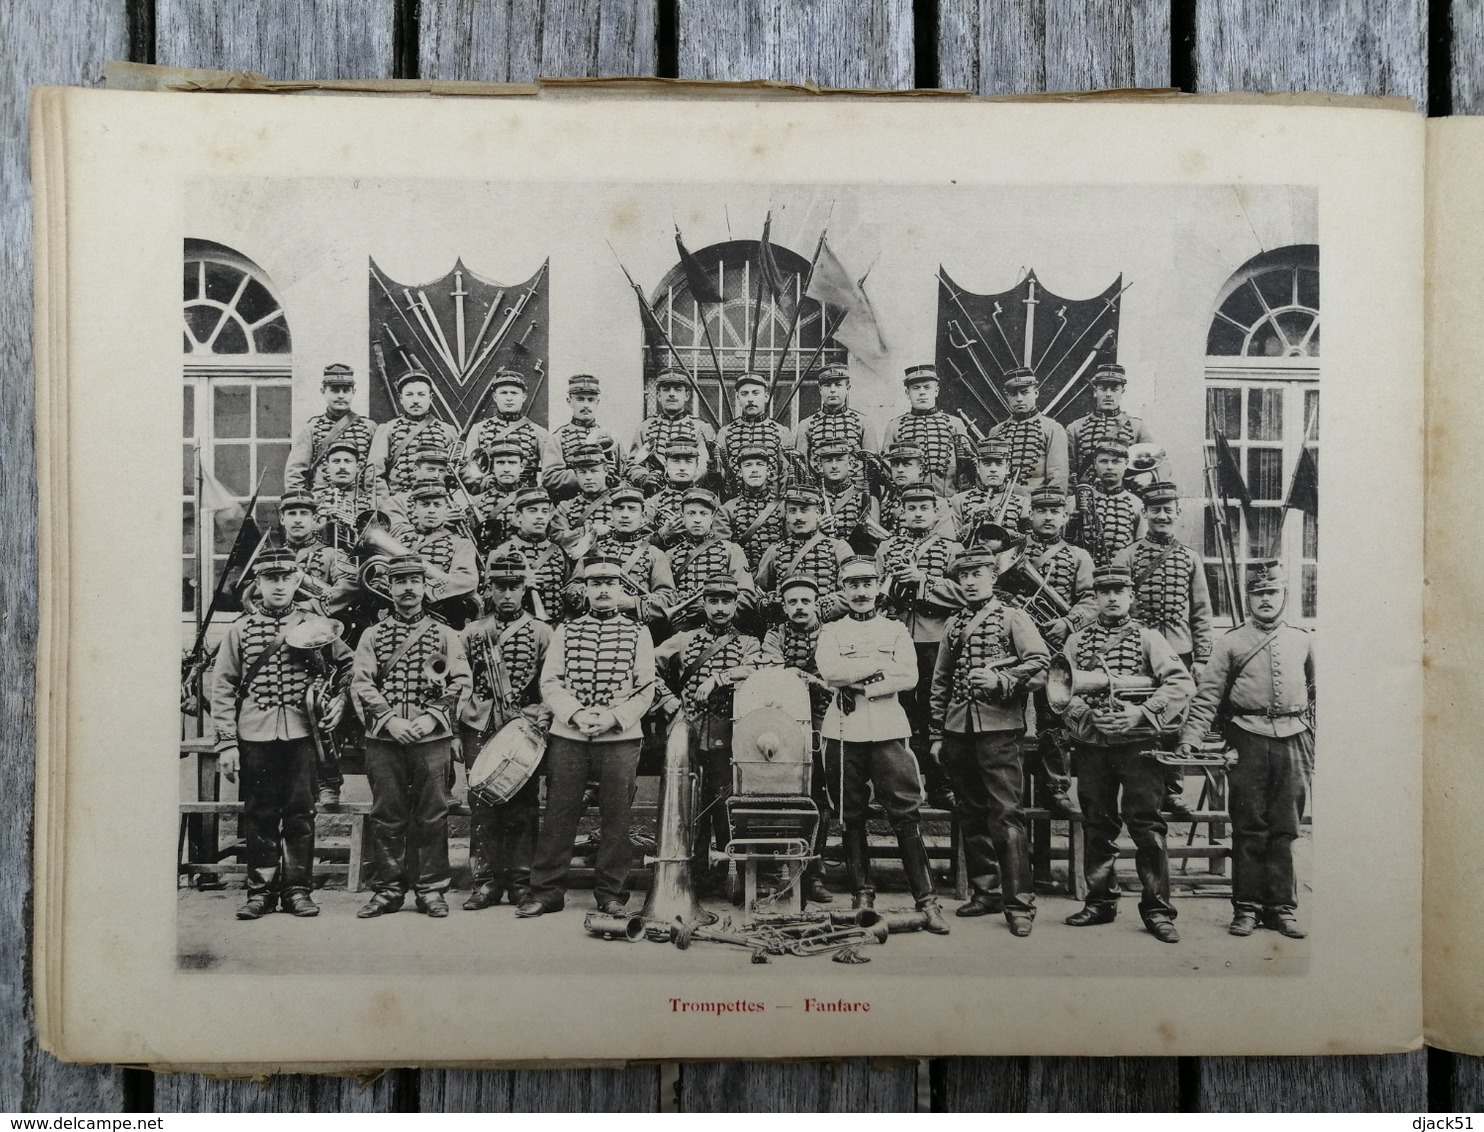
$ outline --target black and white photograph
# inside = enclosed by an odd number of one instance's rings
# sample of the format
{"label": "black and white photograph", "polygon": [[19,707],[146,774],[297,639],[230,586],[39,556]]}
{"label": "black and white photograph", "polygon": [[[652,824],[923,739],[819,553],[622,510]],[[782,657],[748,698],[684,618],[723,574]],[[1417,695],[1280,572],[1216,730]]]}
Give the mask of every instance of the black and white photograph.
{"label": "black and white photograph", "polygon": [[1321,192],[1305,184],[838,183],[819,181],[530,181],[218,176],[191,180],[184,195],[176,969],[193,977],[418,974],[727,977],[763,993],[771,971],[819,988],[798,1010],[849,1010],[867,976],[1300,977],[1310,970],[1314,914],[1328,896],[1314,863],[1334,812],[1314,821],[1317,748],[1315,645],[1338,611],[1320,587]]}

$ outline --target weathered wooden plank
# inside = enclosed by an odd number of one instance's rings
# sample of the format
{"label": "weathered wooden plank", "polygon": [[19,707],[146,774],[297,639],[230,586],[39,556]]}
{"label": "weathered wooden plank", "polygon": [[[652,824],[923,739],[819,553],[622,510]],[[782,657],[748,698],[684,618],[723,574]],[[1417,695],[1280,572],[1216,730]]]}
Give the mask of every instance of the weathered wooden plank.
{"label": "weathered wooden plank", "polygon": [[[1484,9],[1473,0],[1451,0],[1447,11],[1451,29],[1450,57],[1446,62],[1449,67],[1449,88],[1451,95],[1451,114],[1484,114]],[[1443,65],[1444,61],[1436,60],[1435,65]]]}
{"label": "weathered wooden plank", "polygon": [[680,1080],[680,1110],[686,1112],[756,1111],[761,1112],[910,1112],[916,1110],[917,1066],[914,1062],[856,1059],[840,1061],[797,1064],[757,1062],[725,1062],[683,1065]]}
{"label": "weathered wooden plank", "polygon": [[1175,1058],[1066,1058],[1008,1057],[944,1059],[935,1064],[934,1110],[951,1112],[988,1111],[1068,1112],[1085,1111],[1174,1111],[1178,1109],[1178,1070]]}
{"label": "weathered wooden plank", "polygon": [[1167,0],[1121,0],[1091,5],[1080,0],[941,0],[939,7],[939,86],[992,94],[1133,87],[1162,87],[1170,84],[1170,6]]}
{"label": "weathered wooden plank", "polygon": [[424,1071],[421,1075],[419,1106],[423,1112],[653,1112],[659,1109],[659,1070],[654,1067],[627,1069],[516,1071]]}
{"label": "weathered wooden plank", "polygon": [[194,0],[158,0],[156,11],[156,61],[164,65],[257,71],[276,79],[331,78],[381,78],[393,76],[395,0],[249,0],[228,4],[204,4]]}
{"label": "weathered wooden plank", "polygon": [[[158,0],[156,11],[156,59],[160,64],[259,71],[273,78],[377,78],[393,76],[395,0],[252,0],[237,4],[202,4],[189,0]],[[263,1082],[221,1081],[193,1075],[158,1076],[154,1101],[158,1111],[386,1111],[395,1107],[397,1076],[388,1074],[368,1088],[349,1078],[286,1076]]]}
{"label": "weathered wooden plank", "polygon": [[1406,1054],[1381,1056],[1202,1058],[1199,1063],[1200,1082],[1198,1101],[1200,1110],[1232,1112],[1263,1111],[1305,1112],[1426,1111],[1428,1107],[1426,1050]]}
{"label": "weathered wooden plank", "polygon": [[487,0],[423,0],[419,11],[419,76],[434,79],[525,82],[541,77],[617,76],[654,75],[656,70],[656,0],[542,0],[538,3],[494,2]]}
{"label": "weathered wooden plank", "polygon": [[1303,90],[1405,95],[1425,108],[1428,85],[1427,8],[1426,0],[1333,0],[1320,4],[1289,4],[1279,0],[1197,0],[1195,15],[1195,78],[1198,91],[1284,91]]}
{"label": "weathered wooden plank", "polygon": [[817,0],[808,4],[780,4],[757,0],[680,0],[678,18],[678,72],[681,77],[734,80],[769,79],[797,82],[809,80],[825,87],[904,89],[914,86],[913,8],[910,0]]}
{"label": "weathered wooden plank", "polygon": [[1445,1105],[1446,1110],[1465,1112],[1474,1112],[1484,1108],[1484,1058],[1460,1055],[1445,1055],[1444,1062],[1450,1062],[1446,1090],[1448,1098]]}
{"label": "weathered wooden plank", "polygon": [[27,984],[30,948],[28,915],[34,769],[34,654],[37,625],[35,560],[36,546],[32,368],[31,235],[27,129],[28,87],[38,84],[98,84],[104,61],[128,55],[128,25],[124,0],[96,0],[70,5],[64,22],[49,0],[15,0],[0,7],[0,43],[5,44],[7,64],[0,82],[0,312],[0,451],[7,469],[0,481],[0,559],[9,565],[0,575],[0,624],[5,627],[5,648],[0,650],[0,860],[7,864],[0,872],[0,1109],[11,1111],[111,1111],[123,1107],[122,1073],[115,1068],[66,1065],[37,1050]]}
{"label": "weathered wooden plank", "polygon": [[234,1112],[257,1113],[328,1112],[364,1113],[396,1111],[401,1080],[398,1073],[391,1071],[366,1084],[351,1078],[307,1075],[285,1075],[262,1082],[247,1080],[219,1080],[192,1074],[157,1074],[155,1081],[155,1112]]}

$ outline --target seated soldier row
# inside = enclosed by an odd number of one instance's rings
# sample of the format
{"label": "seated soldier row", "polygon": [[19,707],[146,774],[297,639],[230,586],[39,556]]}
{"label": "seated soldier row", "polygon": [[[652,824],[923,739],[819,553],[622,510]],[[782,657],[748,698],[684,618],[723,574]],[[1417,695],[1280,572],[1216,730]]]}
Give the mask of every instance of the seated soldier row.
{"label": "seated soldier row", "polygon": [[[627,577],[622,556],[595,551],[580,569],[581,612],[552,631],[525,608],[530,564],[517,552],[490,562],[489,616],[456,633],[426,614],[427,566],[416,554],[394,558],[386,569],[393,611],[362,635],[354,653],[334,639],[315,660],[283,645],[287,630],[309,616],[292,602],[303,576],[292,551],[266,551],[255,565],[262,605],[231,627],[212,674],[212,708],[224,773],[242,769],[249,875],[249,898],[238,915],[254,920],[279,903],[296,915],[314,915],[307,882],[314,841],[310,728],[333,729],[349,701],[366,728],[375,892],[360,914],[369,918],[397,911],[410,891],[429,916],[447,915],[449,770],[458,728],[466,761],[484,738],[522,712],[549,724],[547,817],[537,831],[534,786],[499,806],[476,809],[471,839],[475,887],[465,907],[483,909],[506,895],[526,918],[561,909],[586,785],[596,780],[601,817],[595,894],[602,911],[623,911],[632,859],[628,832],[643,715],[684,713],[708,802],[727,792],[729,691],[760,664],[799,668],[815,691],[816,728],[825,739],[815,798],[842,820],[849,885],[857,906],[871,906],[873,891],[865,821],[871,792],[896,833],[909,886],[932,931],[948,931],[932,891],[919,825],[923,792],[901,695],[925,698],[927,746],[956,792],[973,893],[961,917],[1002,911],[1014,936],[1029,935],[1035,914],[1021,792],[1028,699],[1044,685],[1051,650],[1030,614],[998,598],[1000,555],[971,547],[954,553],[935,592],[947,614],[924,679],[921,646],[902,619],[882,616],[880,560],[846,554],[832,566],[842,616],[824,624],[819,580],[790,561],[775,590],[786,618],[760,641],[737,625],[741,587],[734,573],[714,573],[699,585],[699,624],[655,646],[636,605],[624,616]],[[1313,751],[1304,714],[1312,697],[1312,656],[1305,633],[1282,624],[1283,584],[1271,571],[1251,584],[1255,627],[1237,630],[1201,683],[1197,711],[1178,729],[1197,683],[1164,634],[1131,618],[1133,576],[1116,563],[1092,571],[1092,616],[1066,631],[1060,651],[1072,669],[1140,681],[1139,699],[1077,692],[1064,709],[1086,826],[1087,906],[1067,919],[1073,927],[1110,922],[1117,912],[1116,841],[1125,825],[1136,846],[1143,922],[1160,941],[1177,942],[1165,844],[1162,766],[1149,752],[1164,736],[1193,744],[1222,707],[1272,772],[1232,778],[1237,868],[1237,935],[1254,919],[1296,936],[1291,848]],[[724,805],[715,804],[696,830],[696,860],[726,838]],[[330,706],[319,720],[308,718],[304,690],[320,671]],[[817,864],[810,872],[808,897],[828,901]],[[1037,498],[1053,534],[1058,504],[1044,491]],[[1272,652],[1266,682],[1250,662],[1265,649]],[[636,539],[635,552],[659,553]]]}

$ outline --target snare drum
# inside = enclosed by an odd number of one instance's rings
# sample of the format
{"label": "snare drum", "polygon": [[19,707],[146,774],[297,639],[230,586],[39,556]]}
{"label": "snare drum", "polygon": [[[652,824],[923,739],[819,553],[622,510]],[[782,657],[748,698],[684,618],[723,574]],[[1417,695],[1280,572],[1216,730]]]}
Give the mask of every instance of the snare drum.
{"label": "snare drum", "polygon": [[468,773],[469,793],[488,805],[501,805],[511,800],[536,772],[544,753],[546,742],[545,733],[523,714],[504,726],[484,744]]}

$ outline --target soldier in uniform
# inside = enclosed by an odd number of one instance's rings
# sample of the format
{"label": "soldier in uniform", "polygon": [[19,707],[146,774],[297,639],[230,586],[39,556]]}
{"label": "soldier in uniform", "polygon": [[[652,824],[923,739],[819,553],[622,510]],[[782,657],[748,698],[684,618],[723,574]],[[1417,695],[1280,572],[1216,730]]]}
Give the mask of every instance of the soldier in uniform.
{"label": "soldier in uniform", "polygon": [[[1094,563],[1085,549],[1068,544],[1062,536],[1068,521],[1067,495],[1056,487],[1043,486],[1030,493],[1029,531],[1023,546],[1024,561],[1045,585],[1047,593],[1036,593],[1036,587],[1025,586],[1015,594],[1000,591],[999,596],[1006,604],[1025,609],[1050,648],[1059,651],[1072,633],[1089,625],[1097,617],[1093,587]],[[1051,712],[1042,688],[1033,692],[1037,745],[1031,771],[1038,776],[1039,793],[1055,816],[1069,817],[1077,813],[1069,795],[1072,779],[1067,751],[1061,740],[1060,719]]]}
{"label": "soldier in uniform", "polygon": [[591,777],[599,785],[600,831],[595,866],[594,897],[603,914],[622,914],[629,894],[628,879],[632,858],[629,830],[641,741],[641,721],[654,696],[655,664],[650,636],[642,624],[618,614],[618,599],[623,590],[623,565],[611,557],[591,557],[582,564],[587,613],[556,628],[542,670],[540,685],[543,701],[553,712],[545,760],[548,783],[547,806],[532,873],[530,899],[517,906],[517,916],[532,917],[562,909],[586,784]]}
{"label": "soldier in uniform", "polygon": [[797,450],[817,475],[822,473],[820,449],[822,445],[844,445],[849,452],[861,451],[874,453],[879,450],[874,430],[861,412],[849,406],[850,374],[845,366],[828,366],[818,374],[817,383],[821,403],[818,411],[801,421],[796,431]]}
{"label": "soldier in uniform", "polygon": [[911,407],[908,412],[893,418],[886,427],[882,445],[889,457],[894,446],[905,445],[919,449],[923,476],[944,497],[953,492],[957,481],[959,455],[970,447],[966,428],[961,420],[938,408],[939,380],[934,365],[924,364],[906,369],[904,384]]}
{"label": "soldier in uniform", "polygon": [[530,419],[525,410],[527,390],[525,376],[514,369],[501,369],[496,373],[491,386],[490,397],[494,413],[473,425],[468,434],[465,446],[465,455],[488,454],[494,445],[502,441],[514,442],[520,446],[522,470],[520,481],[521,486],[535,486],[549,436],[547,431]]}
{"label": "soldier in uniform", "polygon": [[351,367],[342,363],[333,363],[325,367],[321,387],[326,403],[325,412],[316,415],[294,435],[284,470],[284,487],[285,491],[314,490],[325,484],[324,465],[332,443],[343,441],[350,443],[359,463],[363,463],[369,454],[376,427],[373,421],[356,413],[350,405],[356,381]]}
{"label": "soldier in uniform", "polygon": [[411,455],[411,473],[404,489],[384,495],[380,501],[380,508],[390,519],[392,533],[400,538],[412,524],[413,506],[412,493],[417,487],[431,483],[446,484],[448,480],[449,463],[447,451],[438,439],[431,437],[415,441]]}
{"label": "soldier in uniform", "polygon": [[[540,703],[539,676],[552,635],[552,629],[524,609],[529,563],[518,554],[492,556],[486,578],[489,615],[466,626],[462,638],[472,673],[472,691],[460,714],[461,757],[466,769],[473,769],[483,743],[522,713],[541,725],[549,713]],[[538,831],[539,775],[535,773],[505,804],[487,802],[477,791],[469,792],[471,891],[462,908],[473,912],[498,903],[503,895],[515,907],[529,898],[531,869]]]}
{"label": "soldier in uniform", "polygon": [[[646,507],[646,520],[652,531],[651,540],[658,548],[668,549],[682,539],[682,517],[683,501],[688,492],[697,487],[700,468],[698,447],[693,444],[674,441],[664,453],[665,479],[664,486],[647,500]],[[725,516],[719,516],[714,524],[717,537],[729,538],[731,533]]]}
{"label": "soldier in uniform", "polygon": [[655,661],[671,693],[664,706],[667,712],[683,710],[695,768],[701,774],[692,855],[698,890],[717,887],[708,883],[710,847],[724,848],[730,837],[725,800],[731,793],[731,764],[733,689],[761,663],[759,639],[739,631],[736,624],[739,593],[734,577],[722,573],[703,582],[702,601],[703,624],[677,634],[655,648]]}
{"label": "soldier in uniform", "polygon": [[597,423],[597,410],[600,400],[600,381],[591,374],[577,374],[569,377],[567,399],[570,411],[570,421],[551,432],[544,447],[540,481],[555,500],[562,500],[576,494],[579,490],[576,477],[570,463],[570,456],[579,447],[598,445],[616,480],[623,475],[623,455],[615,434]]}
{"label": "soldier in uniform", "polygon": [[859,553],[874,553],[879,541],[873,532],[880,530],[878,501],[865,488],[854,448],[843,441],[821,441],[811,451],[812,464],[818,469],[825,514],[821,525],[833,536],[845,540]]}
{"label": "soldier in uniform", "polygon": [[[644,536],[644,497],[638,488],[621,484],[612,490],[609,499],[613,528],[595,543],[591,554],[615,560],[620,566],[620,581],[615,599],[616,607],[622,615],[645,626],[665,621],[676,596],[667,556]],[[566,591],[567,609],[575,614],[585,611],[587,587],[581,578],[575,578]]]}
{"label": "soldier in uniform", "polygon": [[877,570],[886,588],[878,604],[882,612],[905,625],[914,643],[919,675],[915,686],[904,691],[901,700],[912,726],[912,746],[924,773],[928,801],[933,807],[953,811],[956,801],[931,743],[930,691],[941,640],[949,617],[962,607],[965,598],[957,583],[949,576],[949,566],[964,551],[961,544],[936,532],[939,497],[930,485],[920,484],[905,489],[902,495],[903,513],[900,529],[881,544],[876,555]]}
{"label": "soldier in uniform", "polygon": [[1113,676],[1130,676],[1154,681],[1155,692],[1140,704],[1108,696],[1094,702],[1076,694],[1065,711],[1066,726],[1073,739],[1078,798],[1085,817],[1084,873],[1088,887],[1084,908],[1066,918],[1066,924],[1078,927],[1109,923],[1116,918],[1120,893],[1116,878],[1117,840],[1126,825],[1136,848],[1136,866],[1142,889],[1140,912],[1147,929],[1161,942],[1178,943],[1175,908],[1171,905],[1166,840],[1167,824],[1159,809],[1164,792],[1162,765],[1145,750],[1150,740],[1136,737],[1139,730],[1167,730],[1179,721],[1195,688],[1194,680],[1161,634],[1129,617],[1133,600],[1132,579],[1126,567],[1111,564],[1095,570],[1097,621],[1071,635],[1062,652],[1076,670],[1104,669]]}
{"label": "soldier in uniform", "polygon": [[[778,625],[768,630],[762,644],[761,660],[762,664],[781,665],[801,672],[808,683],[811,708],[812,732],[821,736],[824,716],[833,698],[833,691],[819,676],[816,661],[816,648],[822,624],[817,610],[819,589],[814,579],[806,576],[794,576],[783,581],[779,588],[784,620]],[[828,786],[829,780],[819,744],[812,744],[811,796],[819,810],[820,821],[811,859],[803,875],[803,896],[806,901],[819,904],[832,903],[833,895],[824,883],[823,856],[829,832],[829,820],[832,809]]]}
{"label": "soldier in uniform", "polygon": [[[970,901],[955,911],[958,916],[975,917],[1003,910],[1013,936],[1030,935],[1036,908],[1023,804],[1021,752],[1028,692],[1043,685],[1049,658],[1047,647],[1027,615],[996,600],[997,559],[992,551],[977,549],[959,555],[954,566],[967,605],[954,614],[937,648],[929,698],[933,748],[940,753],[957,798],[972,893]],[[997,874],[1002,892],[999,901],[992,896]]]}
{"label": "soldier in uniform", "polygon": [[718,439],[712,426],[691,411],[691,388],[689,378],[680,369],[666,368],[655,377],[655,413],[642,421],[636,430],[627,455],[627,475],[629,480],[648,494],[658,490],[663,480],[662,453],[674,442],[694,444],[699,448],[700,482],[704,482],[710,466],[710,455]]}
{"label": "soldier in uniform", "polygon": [[362,513],[373,507],[373,495],[360,484],[360,460],[357,441],[343,437],[326,443],[322,469],[324,482],[313,491],[322,525],[321,539],[337,550],[350,551],[356,544],[359,532],[357,521]]}
{"label": "soldier in uniform", "polygon": [[867,828],[868,805],[871,795],[884,810],[897,840],[907,881],[918,910],[926,912],[926,930],[939,934],[949,933],[933,890],[927,854],[920,827],[921,786],[916,763],[907,744],[911,728],[896,695],[914,686],[918,677],[915,649],[905,626],[876,614],[879,581],[874,560],[861,556],[851,558],[839,572],[850,615],[821,628],[816,655],[819,674],[837,692],[823,722],[830,779],[838,784],[846,861],[856,909],[874,907]]}
{"label": "soldier in uniform", "polygon": [[735,540],[747,556],[749,568],[755,572],[766,549],[782,537],[784,505],[773,475],[773,461],[766,446],[748,446],[739,451],[737,464],[740,488],[736,495],[722,504],[722,513]]}
{"label": "soldier in uniform", "polygon": [[448,915],[445,893],[450,883],[448,832],[449,787],[454,730],[461,703],[471,689],[471,677],[462,642],[454,630],[430,617],[424,609],[424,564],[415,554],[392,559],[386,568],[393,605],[390,616],[364,632],[355,655],[351,695],[366,728],[366,767],[373,800],[369,828],[374,861],[373,896],[356,914],[363,920],[400,911],[409,888],[414,891],[417,909],[436,919]]}
{"label": "soldier in uniform", "polygon": [[1121,406],[1127,381],[1124,366],[1106,362],[1096,368],[1090,382],[1094,406],[1093,411],[1073,421],[1067,428],[1071,474],[1081,483],[1092,478],[1096,447],[1101,441],[1111,439],[1121,440],[1127,447],[1153,442],[1143,420],[1123,412]]}
{"label": "soldier in uniform", "polygon": [[765,551],[756,574],[760,606],[766,619],[776,623],[780,617],[779,587],[783,579],[804,576],[811,578],[819,588],[819,612],[822,620],[828,622],[844,615],[846,606],[839,587],[839,566],[853,555],[849,544],[820,531],[822,495],[813,488],[794,486],[784,494],[785,535]]}
{"label": "soldier in uniform", "polygon": [[583,445],[575,448],[568,458],[568,465],[576,479],[578,492],[556,505],[551,525],[556,536],[570,548],[586,535],[594,541],[606,535],[611,529],[610,481],[609,466],[603,453],[597,445]]}
{"label": "soldier in uniform", "polygon": [[515,522],[515,501],[522,491],[525,471],[523,448],[517,439],[492,442],[484,451],[483,463],[488,470],[473,487],[470,497],[473,524],[479,549],[487,550],[499,545],[511,536]]}
{"label": "soldier in uniform", "polygon": [[1019,485],[1010,481],[1010,447],[999,440],[984,439],[976,447],[976,486],[954,495],[948,503],[955,522],[957,539],[966,546],[972,546],[992,523],[1012,534],[1019,530],[1029,510],[1029,493]]}
{"label": "soldier in uniform", "polygon": [[1079,504],[1087,509],[1082,528],[1082,543],[1092,556],[1096,565],[1106,565],[1113,561],[1119,552],[1136,541],[1145,504],[1137,496],[1126,488],[1124,478],[1128,462],[1128,447],[1121,439],[1109,438],[1097,442],[1095,447],[1093,484],[1079,491]]}
{"label": "soldier in uniform", "polygon": [[744,617],[755,608],[757,595],[756,586],[741,548],[714,532],[713,527],[719,503],[714,493],[704,488],[692,488],[685,493],[682,502],[682,537],[668,553],[676,598],[669,611],[670,624],[677,630],[692,629],[706,619],[702,606],[707,586],[718,576],[731,577],[734,587],[733,603]]}
{"label": "soldier in uniform", "polygon": [[[1213,648],[1211,601],[1203,565],[1195,551],[1175,538],[1174,530],[1180,514],[1179,491],[1173,483],[1159,481],[1146,490],[1144,497],[1146,535],[1114,556],[1112,564],[1127,570],[1133,579],[1134,616],[1143,624],[1161,633],[1185,666],[1198,681]],[[1183,800],[1183,771],[1178,767],[1166,767],[1165,811],[1180,820],[1190,820],[1191,812]]]}
{"label": "soldier in uniform", "polygon": [[903,510],[903,493],[909,488],[925,484],[932,487],[939,499],[935,529],[947,537],[957,538],[957,529],[951,510],[938,492],[934,480],[925,474],[925,463],[923,450],[911,444],[897,444],[887,450],[886,461],[890,469],[891,481],[882,499],[879,510],[881,528],[889,533],[896,533],[900,526]]}
{"label": "soldier in uniform", "polygon": [[1247,583],[1249,621],[1217,640],[1180,733],[1178,752],[1188,756],[1213,724],[1221,723],[1224,737],[1237,756],[1227,776],[1233,833],[1233,918],[1228,932],[1247,937],[1260,924],[1295,939],[1306,936],[1296,917],[1297,896],[1292,847],[1298,834],[1315,760],[1312,715],[1315,698],[1315,669],[1311,634],[1282,620],[1287,589],[1278,563],[1270,561],[1254,569]]}
{"label": "soldier in uniform", "polygon": [[528,598],[532,613],[541,622],[561,620],[564,604],[563,594],[572,571],[571,561],[565,548],[549,536],[553,512],[550,496],[543,488],[526,488],[519,492],[513,504],[514,523],[510,537],[491,552],[491,559],[499,558],[507,567],[512,560],[520,560],[525,566],[523,598]]}
{"label": "soldier in uniform", "polygon": [[1039,411],[1037,406],[1038,382],[1030,369],[1018,368],[1003,374],[1002,387],[1011,416],[990,429],[988,438],[1000,440],[1009,446],[1012,473],[1020,486],[1030,489],[1046,484],[1068,490],[1070,481],[1066,432],[1062,425]]}
{"label": "soldier in uniform", "polygon": [[736,417],[720,429],[717,440],[718,469],[724,476],[723,495],[728,497],[738,491],[740,453],[747,448],[760,447],[768,452],[774,481],[783,484],[788,468],[788,453],[795,449],[795,440],[790,429],[769,416],[770,388],[768,379],[759,373],[744,373],[735,380]]}
{"label": "soldier in uniform", "polygon": [[[412,527],[402,533],[402,542],[422,563],[426,604],[442,606],[446,616],[462,625],[469,614],[460,615],[450,603],[455,599],[474,596],[478,587],[476,550],[472,542],[450,530],[447,525],[448,507],[448,490],[441,481],[424,481],[412,490]],[[465,607],[476,603],[466,602],[459,605]]]}
{"label": "soldier in uniform", "polygon": [[314,676],[309,656],[285,646],[284,633],[312,616],[294,607],[293,600],[300,583],[300,571],[292,551],[270,548],[259,555],[253,569],[260,595],[259,609],[234,621],[223,640],[208,682],[220,772],[231,781],[241,772],[242,822],[248,870],[246,902],[236,911],[237,919],[255,920],[281,904],[283,910],[301,918],[319,914],[311,896],[314,847],[316,750],[311,728],[333,729],[340,723],[350,678],[351,651],[337,639],[325,646],[330,698],[324,718],[312,721],[306,712],[306,693]]}
{"label": "soldier in uniform", "polygon": [[441,449],[446,456],[456,445],[459,436],[453,427],[431,415],[433,389],[431,379],[421,371],[414,369],[403,374],[395,385],[401,411],[399,415],[377,427],[367,458],[369,478],[387,495],[407,490],[412,484],[417,453],[429,447]]}

